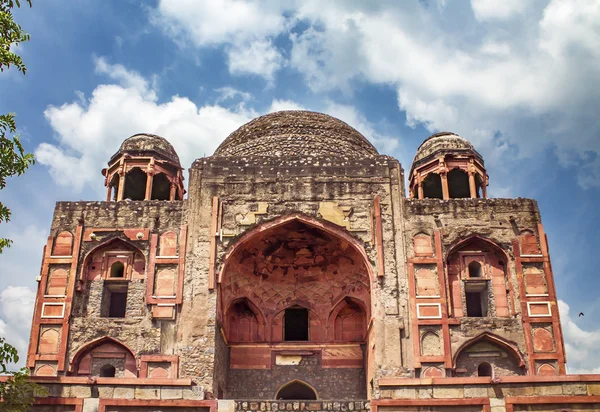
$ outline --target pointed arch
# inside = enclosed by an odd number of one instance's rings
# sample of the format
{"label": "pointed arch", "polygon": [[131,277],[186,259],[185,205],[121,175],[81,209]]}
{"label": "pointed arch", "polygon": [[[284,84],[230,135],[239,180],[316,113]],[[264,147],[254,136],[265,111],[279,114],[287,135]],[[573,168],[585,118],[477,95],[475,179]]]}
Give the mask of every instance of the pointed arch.
{"label": "pointed arch", "polygon": [[87,279],[86,274],[90,268],[92,258],[96,253],[104,250],[117,249],[119,245],[123,245],[125,249],[128,249],[134,252],[134,261],[136,256],[141,256],[144,261],[144,269],[146,266],[146,257],[142,251],[135,245],[131,243],[131,242],[120,237],[115,237],[106,240],[89,251],[85,255],[83,259],[83,264],[81,268],[81,272],[79,274],[79,279],[85,282]]}
{"label": "pointed arch", "polygon": [[244,245],[256,235],[264,231],[278,227],[294,221],[298,221],[314,228],[322,230],[329,234],[342,239],[349,243],[354,250],[359,253],[363,259],[366,270],[369,276],[370,281],[373,282],[375,278],[375,274],[364,249],[357,239],[356,239],[344,229],[334,224],[321,220],[317,219],[301,213],[294,213],[289,215],[279,217],[267,222],[258,225],[242,234],[227,250],[223,258],[224,263],[221,267],[218,274],[218,282],[221,282],[228,266],[229,258],[237,250]]}
{"label": "pointed arch", "polygon": [[[109,336],[105,336],[87,343],[80,347],[73,357],[69,367],[69,374],[76,374],[87,375],[91,373],[91,366],[95,351],[100,352],[104,350],[115,353],[115,356],[123,358],[124,362],[123,366],[125,373],[129,373],[132,377],[137,377],[137,361],[134,352],[125,344]],[[106,366],[105,363],[102,367]]]}
{"label": "pointed arch", "polygon": [[276,393],[275,398],[277,400],[318,400],[318,394],[315,388],[309,384],[303,381],[299,380],[293,380],[281,386]]}
{"label": "pointed arch", "polygon": [[363,342],[366,336],[367,322],[369,318],[369,314],[367,306],[361,300],[347,296],[340,299],[334,307],[331,312],[328,319],[328,328],[329,340],[352,342]]}
{"label": "pointed arch", "polygon": [[[265,340],[265,326],[266,322],[261,310],[247,297],[243,297],[233,300],[226,309],[225,314],[225,322],[227,335],[227,339],[231,342],[261,342]],[[251,313],[245,313],[247,309]]]}
{"label": "pointed arch", "polygon": [[496,252],[502,255],[503,259],[507,262],[509,261],[509,257],[505,250],[501,247],[494,241],[490,239],[475,234],[460,240],[450,247],[450,248],[446,254],[446,259],[453,254],[458,251],[462,248],[470,243],[480,242],[485,244],[491,248]]}
{"label": "pointed arch", "polygon": [[487,341],[501,347],[514,356],[518,363],[519,367],[525,367],[525,362],[521,353],[515,344],[495,334],[486,331],[465,342],[458,348],[453,357],[452,362],[453,368],[456,368],[457,361],[460,354],[466,349],[480,342]]}

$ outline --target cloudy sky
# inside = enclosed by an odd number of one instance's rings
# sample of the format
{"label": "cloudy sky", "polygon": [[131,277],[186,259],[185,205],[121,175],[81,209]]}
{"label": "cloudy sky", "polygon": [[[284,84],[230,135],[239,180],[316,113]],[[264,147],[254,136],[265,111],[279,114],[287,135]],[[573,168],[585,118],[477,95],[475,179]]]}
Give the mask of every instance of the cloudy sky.
{"label": "cloudy sky", "polygon": [[31,33],[31,41],[18,49],[29,69],[26,76],[12,70],[0,74],[0,112],[16,112],[23,143],[37,157],[37,164],[23,176],[10,179],[0,198],[14,211],[11,223],[0,226],[0,235],[11,237],[16,243],[0,257],[0,331],[24,353],[43,245],[47,236],[56,200],[103,200],[105,195],[100,170],[125,137],[141,132],[157,133],[171,140],[187,168],[195,158],[210,154],[228,134],[253,117],[279,109],[302,108],[325,112],[344,120],[367,136],[382,153],[393,155],[408,169],[418,144],[435,131],[453,131],[471,140],[484,157],[490,177],[491,196],[537,198],[549,239],[567,349],[569,372],[600,372],[600,297],[600,215],[600,0],[511,0],[301,1],[200,0],[34,1],[34,7],[16,11],[16,20]]}

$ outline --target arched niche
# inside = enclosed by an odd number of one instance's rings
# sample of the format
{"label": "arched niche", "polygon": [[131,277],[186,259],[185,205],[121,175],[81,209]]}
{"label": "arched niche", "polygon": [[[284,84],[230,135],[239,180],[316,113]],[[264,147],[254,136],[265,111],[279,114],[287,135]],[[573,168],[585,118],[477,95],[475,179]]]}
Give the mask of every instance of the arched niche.
{"label": "arched niche", "polygon": [[147,176],[146,172],[137,167],[135,167],[128,171],[125,177],[125,181],[123,195],[123,199],[128,199],[136,201],[143,200],[145,199]]}
{"label": "arched niche", "polygon": [[479,372],[488,371],[487,366],[480,370],[481,362],[487,362],[491,369],[494,377],[509,376],[517,376],[526,374],[524,359],[520,352],[513,343],[507,341],[499,336],[488,332],[484,332],[476,337],[463,343],[454,354],[453,359],[453,366],[456,372],[456,376],[462,377],[479,376]]}
{"label": "arched niche", "polygon": [[55,354],[59,352],[60,334],[60,330],[56,326],[51,328],[43,329],[40,333],[40,337],[38,345],[38,353],[43,354]]}
{"label": "arched niche", "polygon": [[537,375],[546,376],[554,376],[558,375],[556,368],[552,365],[548,363],[544,363],[537,368]]}
{"label": "arched niche", "polygon": [[123,264],[123,279],[145,278],[145,269],[146,263],[144,254],[138,248],[127,241],[120,239],[113,239],[99,245],[89,252],[87,254],[84,259],[83,272],[83,279],[91,281],[103,278],[111,278],[111,270],[114,264],[118,262]]}
{"label": "arched niche", "polygon": [[431,236],[425,233],[419,233],[413,237],[413,244],[414,252],[415,256],[433,256],[434,254],[432,240]]}
{"label": "arched niche", "polygon": [[461,169],[455,168],[447,174],[448,185],[449,195],[450,198],[471,198],[470,193],[469,178],[468,173]]}
{"label": "arched niche", "polygon": [[168,231],[161,234],[159,240],[159,256],[178,256],[177,245],[177,237],[178,237],[176,233],[172,231]]}
{"label": "arched niche", "polygon": [[443,355],[443,350],[442,341],[437,333],[430,331],[426,331],[421,338],[421,356],[436,356]]}
{"label": "arched niche", "polygon": [[73,235],[68,231],[62,231],[55,237],[54,242],[52,248],[52,256],[72,256],[73,239]]}
{"label": "arched niche", "polygon": [[329,331],[333,333],[333,340],[340,342],[364,342],[366,335],[367,321],[365,307],[364,303],[356,299],[350,298],[345,298],[335,307],[330,316],[330,322]]}
{"label": "arched niche", "polygon": [[251,301],[246,298],[242,298],[234,301],[230,304],[226,314],[226,326],[228,341],[233,343],[246,342],[260,342],[265,340],[264,331],[264,319],[259,309]]}
{"label": "arched niche", "polygon": [[316,390],[311,386],[304,382],[297,380],[295,380],[284,385],[278,390],[275,399],[278,400],[317,400],[318,398]]}
{"label": "arched niche", "polygon": [[302,215],[292,215],[262,224],[244,235],[228,250],[220,276],[220,318],[225,320],[227,335],[230,328],[224,312],[237,299],[248,298],[260,309],[265,318],[268,334],[267,341],[280,342],[284,340],[285,310],[297,306],[307,309],[309,317],[310,341],[319,342],[336,339],[331,332],[328,339],[327,327],[329,316],[336,305],[346,297],[363,303],[366,322],[370,317],[370,287],[372,268],[366,259],[366,255],[356,240],[340,228]]}
{"label": "arched niche", "polygon": [[110,366],[115,369],[114,377],[118,377],[133,378],[137,377],[137,365],[134,353],[124,344],[110,337],[104,337],[88,343],[80,348],[74,356],[70,366],[70,373],[82,376],[100,376],[108,371]]}
{"label": "arched niche", "polygon": [[494,242],[488,239],[475,235],[458,242],[449,249],[446,260],[447,264],[448,278],[450,285],[450,297],[453,315],[455,317],[469,316],[474,317],[486,317],[495,315],[497,317],[509,317],[515,302],[510,300],[513,295],[508,268],[508,257],[503,249]]}
{"label": "arched niche", "polygon": [[444,372],[439,368],[434,366],[430,366],[430,367],[425,368],[421,374],[422,377],[442,377],[444,376]]}

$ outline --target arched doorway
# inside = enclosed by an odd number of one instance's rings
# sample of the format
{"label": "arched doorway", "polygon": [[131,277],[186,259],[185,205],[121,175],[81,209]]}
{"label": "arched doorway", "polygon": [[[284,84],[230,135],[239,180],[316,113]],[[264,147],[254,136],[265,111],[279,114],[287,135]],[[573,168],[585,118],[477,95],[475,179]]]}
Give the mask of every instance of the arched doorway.
{"label": "arched doorway", "polygon": [[285,385],[279,389],[275,397],[276,400],[317,400],[317,393],[312,387],[305,383],[301,381],[294,381]]}
{"label": "arched doorway", "polygon": [[[230,352],[227,395],[233,398],[256,398],[268,388],[275,394],[285,382],[293,382],[308,374],[316,374],[320,385],[317,389],[323,397],[365,398],[366,384],[363,351],[371,310],[370,286],[372,271],[360,246],[349,234],[338,227],[301,216],[280,219],[257,227],[240,238],[225,257],[219,284],[219,315]],[[345,367],[357,384],[350,390],[335,377],[335,368]],[[254,370],[255,382],[244,380],[242,370]]]}

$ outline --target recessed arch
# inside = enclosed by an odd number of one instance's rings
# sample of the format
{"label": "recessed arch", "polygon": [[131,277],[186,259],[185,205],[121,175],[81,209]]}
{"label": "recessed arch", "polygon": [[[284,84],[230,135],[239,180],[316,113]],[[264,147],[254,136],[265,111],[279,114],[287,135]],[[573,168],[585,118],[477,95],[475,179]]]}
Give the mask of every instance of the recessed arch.
{"label": "recessed arch", "polygon": [[359,299],[349,297],[345,297],[339,300],[339,301],[331,312],[328,321],[329,340],[349,342],[363,342],[366,337],[366,333],[368,317],[368,309],[364,303]]}
{"label": "recessed arch", "polygon": [[124,273],[125,267],[123,263],[119,261],[117,261],[112,264],[110,268],[110,273],[109,277],[112,278],[122,278],[124,277]]}
{"label": "recessed arch", "polygon": [[508,255],[504,249],[497,244],[494,240],[483,237],[479,235],[472,235],[458,241],[453,245],[449,248],[446,254],[446,258],[455,253],[459,250],[466,246],[470,243],[482,243],[488,246],[498,253],[502,255],[502,257],[506,262],[510,261]]}
{"label": "recessed arch", "polygon": [[126,173],[123,194],[123,199],[129,199],[135,201],[145,200],[147,173],[138,167],[134,167]]}
{"label": "recessed arch", "polygon": [[338,226],[300,213],[295,213],[280,217],[258,225],[242,234],[235,243],[229,247],[223,258],[224,263],[221,267],[218,276],[219,283],[223,281],[223,276],[227,268],[230,256],[237,250],[257,234],[286,224],[293,221],[298,221],[342,239],[349,243],[352,248],[363,258],[368,275],[371,282],[375,279],[373,267],[368,263],[369,259],[364,249],[356,239],[345,230]]}
{"label": "recessed arch", "polygon": [[104,364],[100,369],[100,377],[115,377],[116,372],[116,368],[113,365],[109,364]]}
{"label": "recessed arch", "polygon": [[517,361],[519,367],[525,367],[525,362],[523,357],[515,344],[499,336],[489,332],[484,332],[463,343],[456,351],[453,357],[452,366],[456,368],[458,357],[464,350],[482,341],[488,341],[504,349],[509,353],[512,354]]}
{"label": "recessed arch", "polygon": [[432,198],[443,199],[443,195],[442,182],[441,176],[437,173],[429,173],[426,177],[422,182],[423,196],[425,198]]}
{"label": "recessed arch", "polygon": [[230,303],[226,309],[225,314],[225,321],[227,337],[230,342],[258,342],[266,340],[264,331],[265,325],[265,320],[264,316],[258,307],[248,298],[244,297],[235,300]]}
{"label": "recessed arch", "polygon": [[493,379],[493,368],[491,364],[487,362],[483,362],[478,365],[477,370],[477,376],[480,377],[492,377]]}
{"label": "recessed arch", "polygon": [[460,168],[455,168],[447,174],[449,196],[451,199],[458,198],[470,198],[470,188],[469,177],[468,173]]}
{"label": "recessed arch", "polygon": [[[133,351],[125,344],[109,336],[105,336],[89,342],[85,344],[77,350],[70,363],[69,372],[71,374],[89,375],[88,369],[82,370],[80,364],[86,363],[86,369],[88,364],[91,366],[91,361],[94,355],[94,350],[104,347],[111,351],[118,353],[120,358],[124,358],[124,371],[128,377],[137,377],[137,362]],[[108,361],[103,366],[111,362]]]}
{"label": "recessed arch", "polygon": [[92,258],[97,252],[115,250],[119,250],[119,248],[134,252],[134,256],[141,256],[144,261],[144,268],[146,265],[146,257],[142,251],[136,246],[130,242],[120,237],[116,237],[107,240],[98,245],[84,255],[83,263],[79,276],[81,280],[85,281],[86,277],[85,274],[90,268]]}
{"label": "recessed arch", "polygon": [[151,194],[151,200],[169,200],[170,198],[171,182],[165,173],[161,172],[153,176]]}
{"label": "recessed arch", "polygon": [[277,392],[275,396],[275,400],[318,400],[318,394],[314,387],[313,387],[307,383],[300,380],[293,380],[283,385]]}

